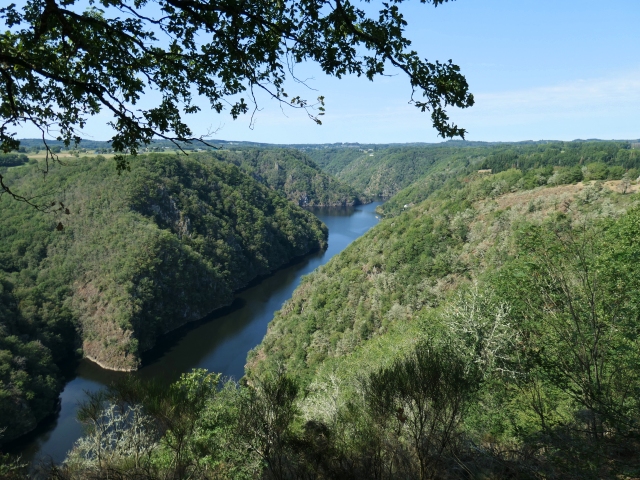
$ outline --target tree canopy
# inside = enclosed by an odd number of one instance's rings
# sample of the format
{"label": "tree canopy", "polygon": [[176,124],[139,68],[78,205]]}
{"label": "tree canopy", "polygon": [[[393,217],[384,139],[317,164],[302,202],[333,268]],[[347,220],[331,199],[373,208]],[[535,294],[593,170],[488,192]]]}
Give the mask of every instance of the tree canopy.
{"label": "tree canopy", "polygon": [[[21,5],[11,4],[0,9],[5,29],[0,35],[0,146],[5,152],[19,147],[16,132],[21,125],[32,124],[41,130],[45,139],[49,133],[68,144],[78,140],[78,133],[89,117],[106,110],[113,116],[110,125],[115,132],[111,140],[115,152],[136,154],[140,146],[158,137],[178,141],[198,141],[183,116],[201,110],[200,97],[206,97],[215,112],[229,111],[233,119],[256,108],[255,92],[260,89],[281,102],[306,111],[316,123],[324,111],[322,95],[313,101],[285,92],[285,79],[295,79],[294,66],[305,61],[317,62],[325,73],[339,78],[349,73],[372,79],[393,67],[406,73],[413,91],[411,102],[422,111],[430,111],[433,124],[442,137],[464,136],[465,130],[450,121],[445,109],[449,106],[468,107],[474,103],[465,78],[454,63],[424,60],[413,50],[403,32],[407,23],[398,6],[403,0],[380,3],[378,14],[372,15],[348,0],[100,0],[85,2],[77,0],[24,0]],[[156,106],[140,109],[140,100],[151,90],[160,92]],[[117,168],[127,168],[126,157],[120,156]],[[420,0],[437,6],[449,0]]]}

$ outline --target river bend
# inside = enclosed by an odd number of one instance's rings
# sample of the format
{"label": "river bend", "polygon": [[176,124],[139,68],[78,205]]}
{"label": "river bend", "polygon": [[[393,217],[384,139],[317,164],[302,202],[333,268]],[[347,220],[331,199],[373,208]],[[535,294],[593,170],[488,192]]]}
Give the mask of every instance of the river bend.
{"label": "river bend", "polygon": [[35,464],[50,457],[55,462],[61,462],[83,431],[76,419],[77,405],[84,399],[86,391],[96,391],[126,375],[135,375],[145,379],[159,379],[169,382],[175,381],[181,374],[195,368],[204,368],[238,380],[243,374],[248,352],[260,343],[274,314],[291,295],[304,276],[325,263],[366,232],[378,222],[375,210],[380,201],[363,206],[342,208],[317,208],[310,210],[326,224],[329,230],[328,248],[324,251],[311,254],[235,295],[235,300],[231,306],[215,312],[205,319],[187,325],[161,338],[155,348],[143,356],[143,367],[135,373],[124,373],[105,370],[86,360],[80,362],[72,379],[67,382],[61,395],[61,407],[57,415],[42,424],[33,432],[13,444],[12,453],[21,453],[23,461]]}

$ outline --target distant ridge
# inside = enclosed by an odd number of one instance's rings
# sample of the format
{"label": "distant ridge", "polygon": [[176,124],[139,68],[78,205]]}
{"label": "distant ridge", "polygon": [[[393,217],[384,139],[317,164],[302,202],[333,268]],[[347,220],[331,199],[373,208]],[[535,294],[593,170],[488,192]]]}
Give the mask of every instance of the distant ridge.
{"label": "distant ridge", "polygon": [[[308,144],[302,143],[277,144],[246,141],[233,141],[217,139],[211,139],[206,142],[216,146],[232,147],[283,148],[308,149],[331,148],[364,148],[368,147],[383,148],[405,146],[431,146],[435,147],[446,146],[470,146],[515,145],[530,145],[563,142],[567,141],[550,139],[544,140],[500,141],[484,141],[450,140],[434,143],[425,142],[379,143],[340,142],[330,143],[312,143]],[[82,139],[78,147],[91,149],[98,148],[110,148],[110,142],[87,139]],[[610,141],[621,142],[640,143],[640,139],[614,139],[610,140],[600,139],[574,139],[569,142],[606,142]],[[27,138],[20,140],[22,146],[29,148],[43,146],[42,139]],[[192,144],[178,143],[185,151],[212,148],[194,141]],[[155,147],[175,148],[177,145],[167,140],[153,140],[150,146]],[[64,146],[63,142],[56,140],[47,140],[47,144],[51,146]]]}

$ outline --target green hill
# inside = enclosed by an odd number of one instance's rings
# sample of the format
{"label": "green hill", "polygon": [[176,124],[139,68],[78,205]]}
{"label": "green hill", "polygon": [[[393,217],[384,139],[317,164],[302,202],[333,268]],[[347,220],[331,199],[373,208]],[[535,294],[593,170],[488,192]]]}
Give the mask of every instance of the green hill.
{"label": "green hill", "polygon": [[[285,195],[288,199],[301,206],[352,206],[370,202],[370,198],[358,192],[352,187],[336,179],[319,169],[313,161],[304,153],[294,149],[272,149],[245,149],[233,151],[225,150],[209,153],[212,158],[234,164],[249,174],[256,180]],[[207,159],[207,155],[200,154],[199,158]]]}
{"label": "green hill", "polygon": [[[427,355],[420,345],[449,352],[451,369],[460,361],[462,371],[478,388],[455,421],[457,435],[474,448],[450,444],[452,450],[429,468],[436,477],[450,473],[461,460],[465,468],[483,477],[500,478],[504,465],[526,477],[527,469],[544,468],[552,478],[583,477],[613,478],[618,472],[637,473],[638,457],[618,458],[621,445],[635,445],[640,408],[634,393],[640,390],[640,376],[636,367],[640,354],[637,262],[640,252],[637,234],[640,217],[638,185],[625,188],[622,181],[592,181],[526,189],[519,183],[526,175],[510,169],[495,175],[456,178],[435,189],[427,200],[378,225],[319,270],[308,276],[276,315],[263,342],[249,356],[247,378],[257,381],[284,369],[306,393],[298,402],[301,418],[327,426],[333,436],[348,435],[349,450],[362,462],[366,462],[368,439],[357,432],[357,416],[367,417],[376,430],[368,431],[388,457],[378,465],[396,472],[382,478],[420,471],[419,455],[435,455],[421,450],[411,418],[430,403],[420,406],[410,379],[421,375],[411,355]],[[407,455],[414,466],[393,463],[394,455]],[[385,404],[388,418],[375,417]],[[600,459],[589,463],[596,448]],[[408,383],[401,383],[407,367]]]}
{"label": "green hill", "polygon": [[[262,363],[285,364],[290,371],[310,381],[324,363],[349,363],[352,353],[373,339],[384,335],[392,325],[410,325],[414,319],[438,307],[457,286],[490,270],[499,270],[508,257],[514,254],[513,244],[517,230],[528,223],[540,224],[559,213],[574,215],[574,223],[584,219],[616,217],[638,202],[636,194],[621,194],[622,181],[615,181],[607,187],[603,183],[572,184],[528,190],[517,187],[525,176],[518,170],[509,170],[495,175],[452,178],[432,193],[428,199],[399,215],[382,222],[327,264],[307,277],[271,323],[267,336],[251,357],[262,361],[248,363],[260,371]],[[347,369],[354,372],[361,371],[351,365]],[[638,186],[634,184],[628,192],[637,191]]]}
{"label": "green hill", "polygon": [[490,180],[484,183],[497,190],[493,191],[484,190],[483,195],[499,195],[515,189],[531,189],[544,185],[555,185],[576,183],[585,180],[636,180],[640,173],[640,153],[630,148],[630,144],[626,142],[549,142],[542,144],[511,144],[482,147],[466,147],[451,152],[451,156],[442,160],[427,174],[401,190],[391,199],[379,208],[379,212],[387,216],[396,215],[408,208],[423,201],[436,191],[444,186],[446,182],[462,175],[466,175],[466,182],[471,181],[479,170],[489,170],[494,174],[511,169],[517,169],[521,174],[514,185],[503,184],[494,186]]}
{"label": "green hill", "polygon": [[[315,160],[326,171],[336,176],[339,180],[352,186],[368,195],[389,197],[433,170],[442,159],[450,159],[461,149],[444,147],[434,145],[421,147],[387,147],[364,149],[321,149],[308,151],[309,156]],[[447,166],[445,162],[440,168]]]}
{"label": "green hill", "polygon": [[[587,179],[620,178],[628,169],[639,169],[640,163],[637,152],[632,150],[629,142],[606,142],[600,141],[576,142],[526,142],[520,143],[486,144],[446,142],[442,144],[397,146],[374,146],[310,149],[305,151],[320,167],[342,181],[371,196],[396,197],[381,208],[382,213],[399,212],[406,204],[422,202],[431,193],[443,185],[444,180],[466,173],[470,174],[482,170],[491,170],[496,173],[512,168],[518,169],[525,173],[545,167],[557,167],[566,170],[570,167],[586,168],[591,165],[593,171],[587,174]],[[537,170],[527,181],[530,188],[541,185],[541,178],[533,180],[533,176],[545,173]],[[575,169],[572,181],[580,181],[583,177]],[[568,180],[556,177],[551,182]],[[552,175],[547,173],[545,181]]]}
{"label": "green hill", "polygon": [[[70,479],[118,475],[124,478],[300,478],[323,479],[356,478],[594,478],[635,478],[638,474],[640,364],[640,281],[636,271],[640,252],[640,202],[637,183],[621,192],[622,181],[597,181],[523,189],[515,187],[523,173],[510,169],[490,177],[459,178],[459,184],[446,184],[424,202],[380,224],[303,281],[272,322],[264,342],[250,354],[246,377],[240,384],[222,381],[219,375],[195,369],[166,390],[130,381],[114,387],[104,396],[93,396],[81,416],[88,429],[62,466],[51,468],[55,478]],[[486,195],[487,182],[492,182],[491,193],[505,181],[514,191]],[[131,449],[144,453],[132,459]]]}
{"label": "green hill", "polygon": [[[44,180],[35,166],[12,168],[4,178],[14,189],[34,195],[57,192],[48,198],[64,208],[56,213],[43,213],[5,196],[0,199],[0,293],[3,299],[0,315],[0,425],[7,427],[4,441],[34,427],[36,422],[53,410],[60,385],[59,366],[72,360],[80,348],[81,354],[109,369],[130,370],[137,368],[141,352],[152,347],[159,336],[231,302],[233,292],[260,275],[268,274],[296,257],[326,246],[327,229],[317,218],[256,181],[231,164],[211,160],[205,163],[183,157],[152,155],[137,158],[130,172],[117,176],[112,162],[98,157],[75,160],[53,169]],[[64,227],[60,232],[55,227],[60,221]]]}
{"label": "green hill", "polygon": [[[392,210],[387,218],[303,281],[272,321],[263,342],[249,356],[244,380],[222,383],[219,375],[194,370],[165,392],[136,383],[120,384],[103,397],[94,397],[83,418],[89,429],[57,473],[58,478],[82,478],[87,475],[159,478],[190,476],[200,478],[378,478],[533,478],[637,478],[640,473],[640,275],[640,186],[635,179],[636,157],[628,144],[579,144],[571,155],[557,145],[456,146],[454,163],[443,156],[405,195],[418,203]],[[106,417],[120,436],[103,448],[108,437],[99,429]],[[146,455],[133,461],[129,452],[132,444]],[[517,157],[503,150],[518,147]]]}

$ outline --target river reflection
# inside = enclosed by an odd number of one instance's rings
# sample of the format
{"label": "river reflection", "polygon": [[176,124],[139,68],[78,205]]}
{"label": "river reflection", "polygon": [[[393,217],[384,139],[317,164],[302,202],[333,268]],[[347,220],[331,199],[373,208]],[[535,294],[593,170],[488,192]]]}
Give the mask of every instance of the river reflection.
{"label": "river reflection", "polygon": [[243,374],[248,352],[260,343],[274,314],[291,295],[300,282],[302,277],[326,262],[377,223],[375,208],[381,203],[377,202],[368,205],[348,208],[319,208],[311,210],[329,227],[328,250],[309,255],[237,294],[232,305],[215,312],[204,319],[175,330],[159,341],[155,348],[143,356],[143,367],[135,373],[127,373],[107,371],[84,359],[77,367],[74,378],[67,383],[61,395],[61,407],[59,413],[13,447],[14,453],[21,453],[23,460],[35,463],[48,457],[57,462],[63,460],[75,441],[81,434],[81,427],[75,416],[78,403],[85,397],[85,391],[93,392],[127,375],[134,375],[143,379],[154,379],[169,382],[175,381],[181,374],[195,368],[203,368],[221,373],[225,376],[239,379]]}

